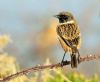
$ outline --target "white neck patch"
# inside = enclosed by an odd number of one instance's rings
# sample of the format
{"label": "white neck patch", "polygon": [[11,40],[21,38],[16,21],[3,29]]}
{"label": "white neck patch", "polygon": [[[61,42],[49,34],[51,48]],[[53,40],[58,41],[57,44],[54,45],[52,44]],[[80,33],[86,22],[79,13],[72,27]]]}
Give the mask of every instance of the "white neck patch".
{"label": "white neck patch", "polygon": [[64,24],[68,24],[76,22],[73,20],[69,21],[63,23],[60,23],[60,25]]}
{"label": "white neck patch", "polygon": [[67,23],[74,23],[74,21],[72,19],[71,21],[67,21]]}

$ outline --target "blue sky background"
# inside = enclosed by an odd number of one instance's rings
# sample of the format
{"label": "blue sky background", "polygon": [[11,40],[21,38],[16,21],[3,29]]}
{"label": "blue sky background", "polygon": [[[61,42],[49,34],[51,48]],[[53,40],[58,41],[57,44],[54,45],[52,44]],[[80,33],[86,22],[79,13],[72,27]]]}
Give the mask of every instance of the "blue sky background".
{"label": "blue sky background", "polygon": [[[8,52],[15,55],[23,67],[32,66],[38,63],[40,63],[39,60],[43,57],[38,58],[38,56],[34,55],[33,52],[36,46],[35,45],[34,39],[38,32],[39,32],[48,24],[50,20],[56,20],[52,18],[54,17],[52,16],[62,11],[70,11],[75,17],[80,27],[82,34],[82,45],[80,51],[83,54],[99,54],[100,44],[100,1],[98,0],[0,0],[0,34],[6,34],[10,35],[13,41],[13,44],[10,44],[6,50]],[[96,64],[91,63],[91,66],[89,63],[81,65],[78,70],[85,72],[83,73],[87,72],[87,70],[90,65],[91,68],[94,64],[94,67],[97,67],[96,66],[100,69],[100,64],[97,60]],[[55,54],[59,54],[57,55],[53,55],[55,58],[55,60],[60,61],[62,56],[61,54],[63,53],[62,49],[57,47],[57,45],[56,45],[54,46],[53,47],[54,51],[52,52]],[[92,75],[95,71],[96,72],[100,73],[100,71],[93,68],[92,72],[88,72]],[[46,58],[42,59],[45,60],[45,59]],[[31,39],[32,37],[32,41]]]}

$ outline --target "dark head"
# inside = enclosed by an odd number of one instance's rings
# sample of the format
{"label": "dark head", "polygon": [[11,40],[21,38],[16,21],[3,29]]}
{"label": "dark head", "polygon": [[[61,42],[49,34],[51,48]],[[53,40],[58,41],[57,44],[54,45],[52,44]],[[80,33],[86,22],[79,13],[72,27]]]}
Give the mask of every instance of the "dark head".
{"label": "dark head", "polygon": [[57,15],[54,16],[57,18],[58,18],[60,23],[62,23],[73,20],[74,18],[71,13],[67,12],[61,12]]}

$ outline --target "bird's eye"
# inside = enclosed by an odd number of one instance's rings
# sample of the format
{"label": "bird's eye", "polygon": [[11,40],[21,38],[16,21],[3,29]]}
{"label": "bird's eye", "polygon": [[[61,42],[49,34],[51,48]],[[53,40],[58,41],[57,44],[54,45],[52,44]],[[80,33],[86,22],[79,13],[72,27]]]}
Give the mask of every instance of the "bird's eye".
{"label": "bird's eye", "polygon": [[62,15],[63,20],[64,19],[68,19],[68,16]]}
{"label": "bird's eye", "polygon": [[61,15],[62,19],[63,18],[67,17],[65,15]]}

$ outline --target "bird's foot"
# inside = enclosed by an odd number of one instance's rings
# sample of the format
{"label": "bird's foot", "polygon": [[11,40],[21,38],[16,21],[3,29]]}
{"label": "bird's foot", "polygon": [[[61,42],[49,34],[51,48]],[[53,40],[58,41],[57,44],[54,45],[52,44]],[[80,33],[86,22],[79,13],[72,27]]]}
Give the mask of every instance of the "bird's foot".
{"label": "bird's foot", "polygon": [[64,63],[63,65],[64,61],[61,61],[61,67],[63,67]]}

